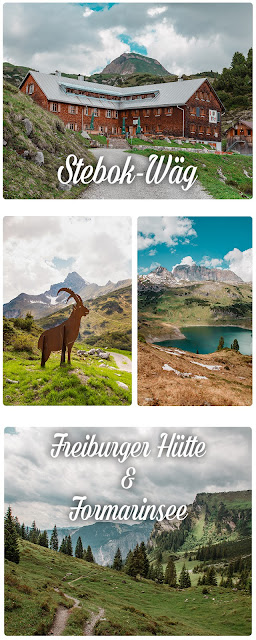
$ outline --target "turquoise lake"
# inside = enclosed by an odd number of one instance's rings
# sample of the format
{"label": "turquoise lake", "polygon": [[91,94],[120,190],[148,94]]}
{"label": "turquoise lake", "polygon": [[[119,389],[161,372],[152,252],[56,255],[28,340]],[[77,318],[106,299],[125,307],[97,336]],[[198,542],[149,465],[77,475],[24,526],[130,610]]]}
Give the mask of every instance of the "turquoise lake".
{"label": "turquoise lake", "polygon": [[198,351],[201,354],[211,353],[217,350],[217,349],[221,335],[224,339],[224,347],[230,347],[235,338],[238,340],[239,346],[239,351],[243,354],[248,355],[252,355],[252,331],[250,330],[234,326],[192,326],[190,327],[183,327],[179,330],[184,334],[185,339],[177,339],[158,342],[156,344],[163,346],[174,347],[187,351],[195,353]]}

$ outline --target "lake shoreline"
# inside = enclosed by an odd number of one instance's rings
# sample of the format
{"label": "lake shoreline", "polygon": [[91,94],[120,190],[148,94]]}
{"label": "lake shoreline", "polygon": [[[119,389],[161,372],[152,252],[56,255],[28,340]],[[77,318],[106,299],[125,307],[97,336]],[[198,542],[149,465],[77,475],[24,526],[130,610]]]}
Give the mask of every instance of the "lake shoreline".
{"label": "lake shoreline", "polygon": [[[179,327],[170,325],[170,332],[166,338],[166,340],[182,339],[186,339],[186,335],[185,337],[181,330],[191,327],[216,327],[233,328],[237,328],[252,331],[252,326],[248,327],[241,324],[231,325],[217,324],[193,323],[195,324],[190,323]],[[159,335],[154,337],[146,337],[146,343],[151,344],[156,344],[159,342],[163,342],[165,338],[163,336],[167,336],[167,333],[164,329],[163,332],[159,331]]]}
{"label": "lake shoreline", "polygon": [[174,332],[170,331],[162,337],[155,338],[153,345],[171,348],[183,349],[191,353],[198,353],[205,354],[215,352],[221,336],[224,338],[224,348],[230,348],[234,340],[238,339],[239,351],[244,355],[252,355],[252,343],[251,338],[252,330],[238,325],[220,325],[190,324],[181,328],[184,333],[179,330]]}

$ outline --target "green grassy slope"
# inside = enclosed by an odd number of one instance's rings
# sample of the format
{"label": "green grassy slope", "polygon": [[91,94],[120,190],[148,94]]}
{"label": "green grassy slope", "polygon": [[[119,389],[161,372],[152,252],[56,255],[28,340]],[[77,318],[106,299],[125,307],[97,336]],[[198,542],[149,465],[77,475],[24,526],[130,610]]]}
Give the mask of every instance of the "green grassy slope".
{"label": "green grassy slope", "polygon": [[[246,283],[235,285],[211,282],[203,282],[197,284],[168,288],[158,291],[153,291],[151,286],[140,287],[138,295],[139,323],[140,334],[144,336],[156,332],[166,323],[179,327],[193,325],[238,325],[250,329],[252,325],[252,294],[251,285]],[[170,332],[170,325],[168,331]]]}
{"label": "green grassy slope", "polygon": [[[184,157],[184,167],[192,166],[197,167],[197,173],[199,181],[209,194],[216,199],[237,199],[250,198],[252,195],[252,157],[237,154],[223,155],[191,152],[184,150],[175,152],[175,157]],[[140,150],[139,147],[128,151],[149,157],[152,153],[151,149]],[[171,152],[154,150],[154,154],[160,156],[165,155],[165,164]]]}
{"label": "green grassy slope", "polygon": [[[102,362],[91,356],[84,358],[77,355],[77,351],[81,349],[89,350],[93,344],[96,347],[103,347],[130,357],[131,343],[131,315],[130,292],[128,288],[119,293],[119,304],[121,311],[115,309],[113,294],[103,296],[90,303],[89,325],[85,322],[81,326],[80,339],[74,345],[71,356],[71,365],[60,366],[60,353],[52,353],[43,370],[40,366],[41,354],[37,347],[38,338],[44,329],[59,323],[70,314],[70,308],[56,313],[33,324],[28,331],[17,325],[17,320],[4,320],[4,402],[8,405],[102,405],[125,405],[131,403],[131,373],[119,370],[112,356],[109,361]],[[128,390],[118,386],[118,381],[128,385]]]}
{"label": "green grassy slope", "polygon": [[64,593],[79,600],[79,607],[72,610],[66,627],[62,635],[84,635],[84,624],[93,613],[98,613],[99,608],[104,609],[103,619],[97,622],[92,635],[164,635],[168,636],[177,635],[187,636],[192,635],[249,635],[251,626],[250,597],[247,593],[218,587],[210,587],[208,597],[204,596],[200,587],[193,587],[180,591],[143,579],[135,580],[124,574],[58,553],[43,548],[20,540],[21,560],[19,565],[6,561],[5,580],[5,599],[6,604],[5,635],[47,635],[51,627],[58,605],[62,604],[69,608],[73,602],[65,597]]}
{"label": "green grassy slope", "polygon": [[185,536],[176,544],[178,527],[176,522],[176,531],[167,523],[164,527],[160,524],[156,525],[150,537],[151,545],[154,552],[158,549],[164,550],[170,552],[175,544],[175,552],[195,552],[200,546],[210,544],[220,544],[224,542],[239,541],[246,539],[251,536],[251,525],[252,492],[249,490],[245,491],[212,493],[201,493],[197,495],[193,504],[189,506],[189,526],[187,521],[180,527],[180,531],[185,530]]}
{"label": "green grassy slope", "polygon": [[[79,158],[83,158],[86,164],[95,164],[95,159],[87,149],[88,143],[80,134],[65,129],[63,122],[57,117],[41,108],[28,96],[22,93],[14,86],[5,82],[3,94],[3,109],[4,113],[3,136],[7,144],[4,147],[4,164],[3,171],[4,197],[8,199],[17,198],[29,199],[34,198],[76,198],[86,189],[85,185],[77,185],[67,192],[58,189],[57,171],[60,166],[65,165],[66,157],[72,152]],[[34,156],[39,149],[44,155],[44,163],[41,167],[34,162]],[[32,122],[33,130],[29,137],[26,133],[23,118],[27,118]],[[29,153],[28,159],[23,157],[24,150]]]}

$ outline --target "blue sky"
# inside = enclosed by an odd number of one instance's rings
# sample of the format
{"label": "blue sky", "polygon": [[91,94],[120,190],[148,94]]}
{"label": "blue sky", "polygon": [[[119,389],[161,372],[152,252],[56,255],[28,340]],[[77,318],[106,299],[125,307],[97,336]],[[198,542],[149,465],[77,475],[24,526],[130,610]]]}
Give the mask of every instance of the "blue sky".
{"label": "blue sky", "polygon": [[69,73],[89,75],[102,71],[107,64],[126,52],[138,52],[158,60],[169,72],[177,74],[203,72],[213,69],[219,71],[230,65],[233,54],[237,51],[247,54],[248,50],[252,45],[252,5],[246,2],[236,3],[214,3],[210,2],[196,3],[177,2],[155,3],[126,2],[116,3],[68,3],[44,2],[15,3],[6,2],[4,6],[4,60],[11,63],[22,65],[47,73],[57,70]]}
{"label": "blue sky", "polygon": [[229,268],[244,280],[251,280],[252,244],[252,219],[248,217],[176,217],[156,218],[145,217],[139,218],[138,227],[138,268],[139,274],[145,274],[153,270],[156,266],[161,265],[171,271],[175,265],[182,263],[187,264],[197,263],[210,268]]}

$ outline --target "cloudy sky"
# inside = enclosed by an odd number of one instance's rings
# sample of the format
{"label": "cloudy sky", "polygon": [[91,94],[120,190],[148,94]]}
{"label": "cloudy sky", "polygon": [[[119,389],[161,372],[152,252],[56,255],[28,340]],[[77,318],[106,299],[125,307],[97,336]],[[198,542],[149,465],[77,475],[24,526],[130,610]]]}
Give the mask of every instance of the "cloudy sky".
{"label": "cloudy sky", "polygon": [[131,277],[131,219],[127,217],[94,217],[90,218],[80,217],[13,217],[9,216],[4,218],[4,302],[8,302],[22,292],[33,294],[38,294],[48,290],[51,284],[62,282],[70,271],[75,271],[87,281],[103,285],[109,280],[114,282]]}
{"label": "cloudy sky", "polygon": [[148,273],[160,265],[171,271],[178,264],[186,264],[191,265],[195,263],[210,268],[229,269],[245,281],[252,281],[252,219],[248,217],[182,217],[139,217],[138,222],[138,270],[140,275]]}
{"label": "cloudy sky", "polygon": [[52,3],[5,3],[4,8],[4,60],[15,64],[24,65],[46,73],[57,70],[88,75],[101,71],[109,62],[125,52],[135,51],[157,59],[167,70],[176,74],[214,70],[221,71],[224,66],[229,66],[234,52],[239,51],[246,54],[252,45],[252,5],[248,3],[135,3]]}
{"label": "cloudy sky", "polygon": [[[89,504],[141,504],[143,496],[148,499],[148,504],[182,505],[192,503],[197,492],[210,492],[244,490],[251,489],[251,430],[247,428],[166,429],[160,428],[112,429],[106,428],[85,430],[81,428],[59,429],[33,427],[17,429],[9,428],[5,429],[5,506],[12,505],[13,513],[29,526],[34,518],[39,528],[51,528],[55,522],[59,526],[72,526],[68,516],[74,495],[87,495]],[[98,442],[115,441],[122,442],[149,441],[152,452],[151,457],[131,459],[120,464],[115,458],[51,458],[50,453],[56,432],[69,433],[68,439],[73,443],[80,441],[84,443],[86,434],[95,434]],[[198,440],[206,442],[206,454],[201,459],[191,458],[157,458],[160,435],[166,431],[170,437],[174,433],[197,436]],[[136,477],[131,490],[123,490],[120,484],[127,468],[132,465],[136,467]],[[80,526],[87,523],[80,520],[75,523]]]}

